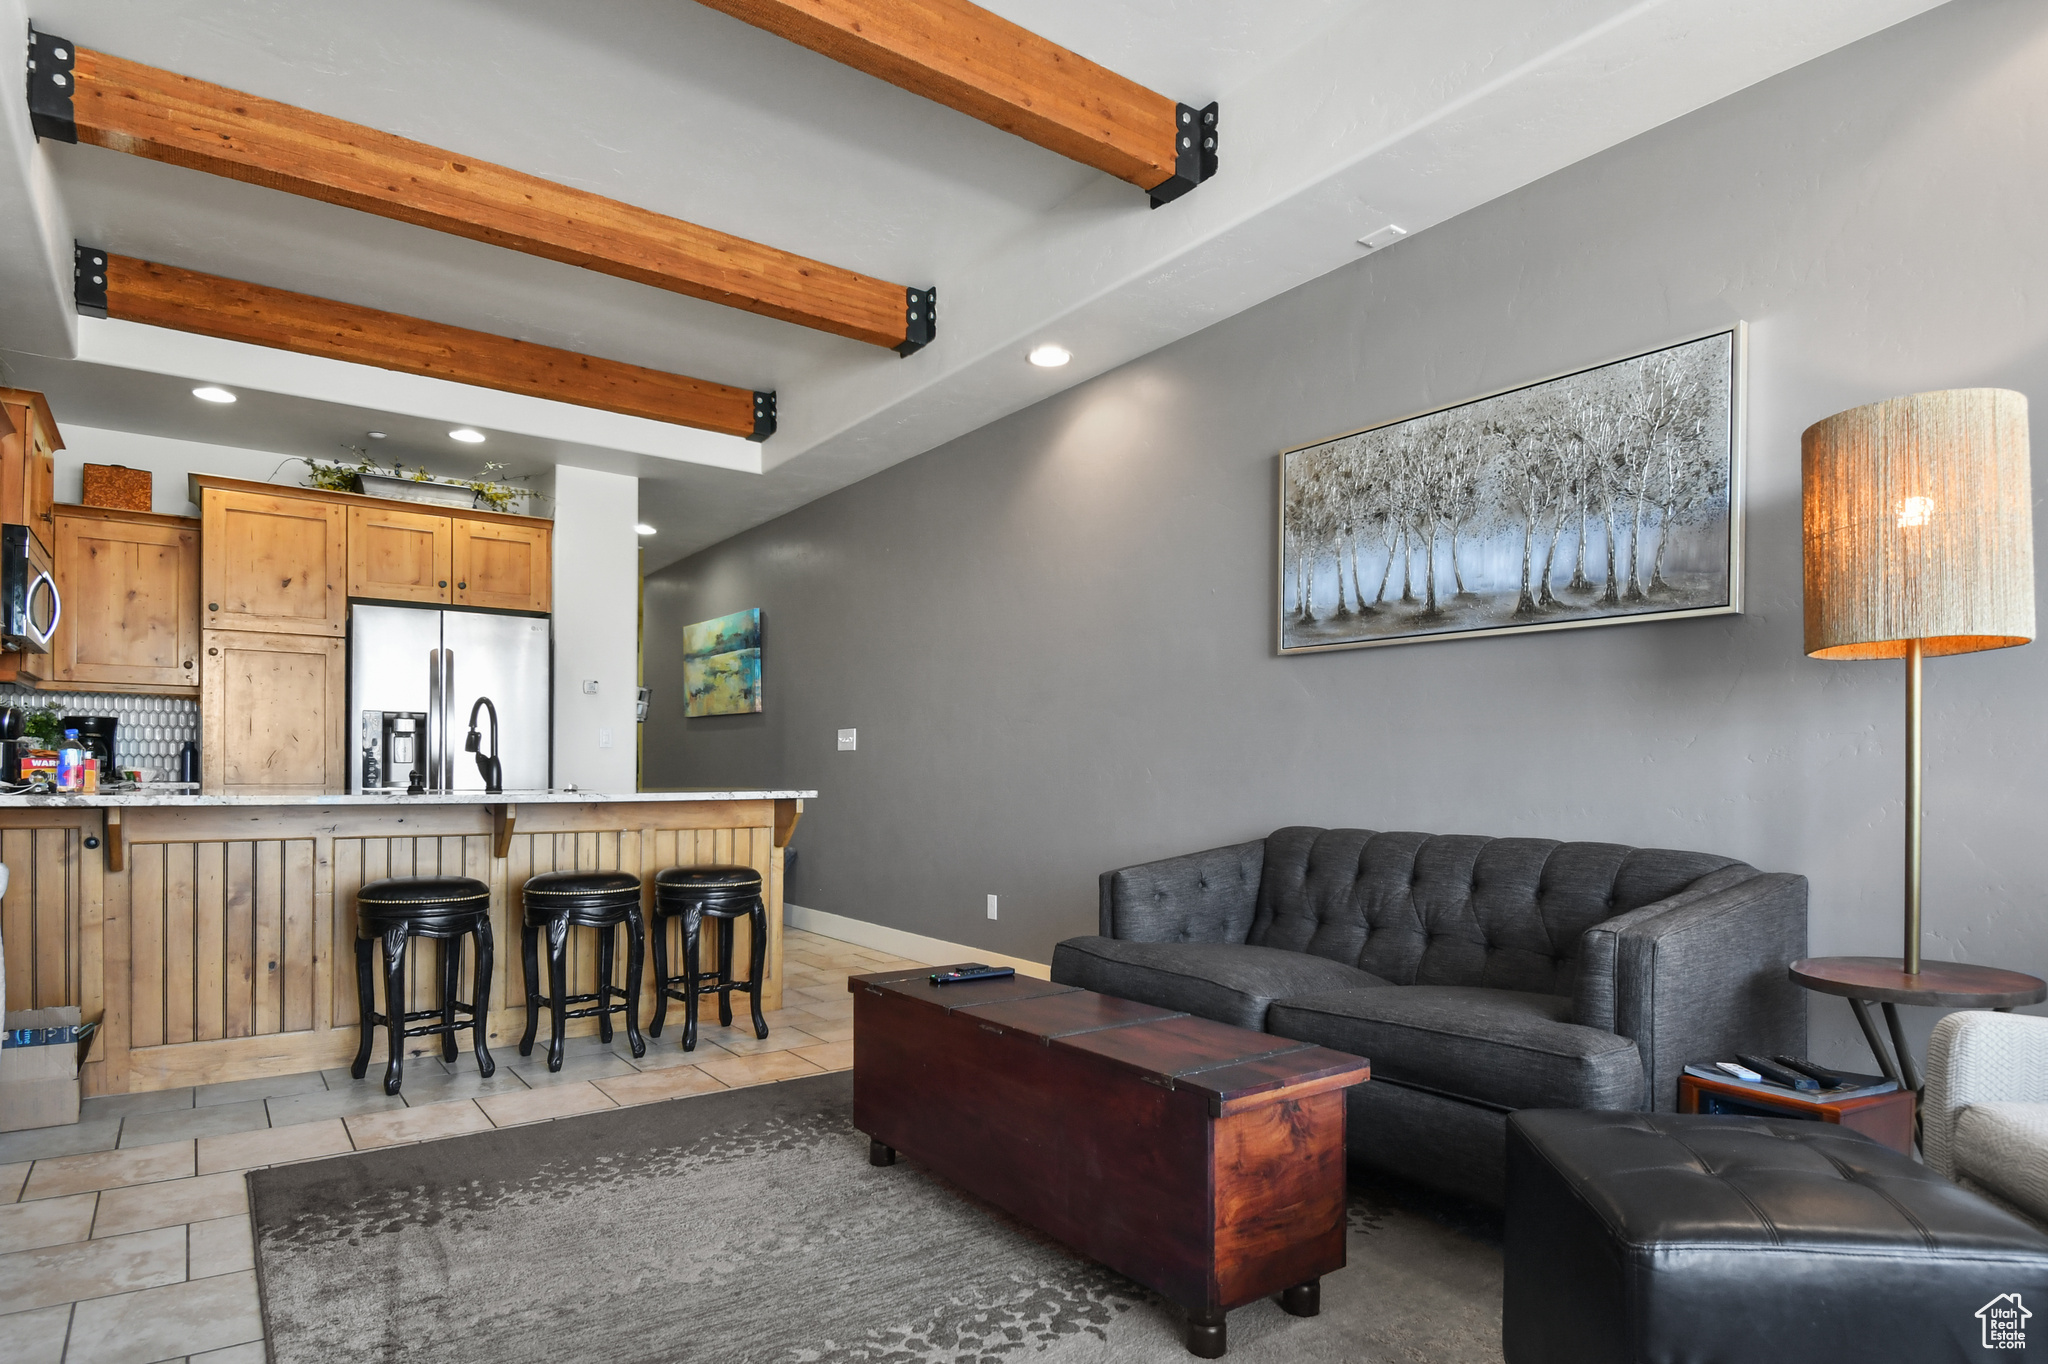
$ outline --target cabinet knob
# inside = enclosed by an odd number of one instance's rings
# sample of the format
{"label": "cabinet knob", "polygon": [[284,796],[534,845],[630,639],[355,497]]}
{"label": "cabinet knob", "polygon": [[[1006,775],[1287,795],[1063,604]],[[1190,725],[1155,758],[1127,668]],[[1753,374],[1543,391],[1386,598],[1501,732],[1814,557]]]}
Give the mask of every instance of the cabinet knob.
{"label": "cabinet knob", "polygon": [[467,585],[466,582],[459,582],[457,585],[459,590],[460,589],[466,590]]}
{"label": "cabinet knob", "polygon": [[220,609],[218,603],[209,603],[208,610],[217,612]]}
{"label": "cabinet knob", "polygon": [[100,840],[95,836],[89,836],[84,839],[84,847],[89,850],[97,849],[100,845]]}
{"label": "cabinet knob", "polygon": [[188,670],[194,668],[194,662],[189,660],[184,662],[183,667]]}
{"label": "cabinet knob", "polygon": [[209,656],[217,656],[219,652],[217,647],[209,647],[208,652],[207,650]]}
{"label": "cabinet knob", "polygon": [[445,589],[448,585],[447,580],[439,580],[438,586]]}

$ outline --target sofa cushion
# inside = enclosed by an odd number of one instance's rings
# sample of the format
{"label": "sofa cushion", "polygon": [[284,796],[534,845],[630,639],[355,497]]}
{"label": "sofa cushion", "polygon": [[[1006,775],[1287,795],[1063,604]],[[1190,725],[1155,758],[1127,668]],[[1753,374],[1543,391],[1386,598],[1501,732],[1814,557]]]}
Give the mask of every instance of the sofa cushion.
{"label": "sofa cushion", "polygon": [[1370,1059],[1374,1078],[1506,1110],[1526,1108],[1641,1109],[1646,1097],[1639,1051],[1630,1039],[1569,1022],[1573,1001],[1560,996],[1470,987],[1397,986],[1290,997],[1275,1002],[1267,1017],[1267,1031],[1292,1039],[1315,1043]]}
{"label": "sofa cushion", "polygon": [[2039,1220],[2048,1223],[2048,1103],[1997,1101],[1968,1104],[1957,1113],[1951,1140],[1955,1172]]}
{"label": "sofa cushion", "polygon": [[1387,983],[1358,969],[1294,951],[1218,943],[1146,943],[1093,936],[1072,938],[1056,946],[1050,976],[1056,982],[1262,1031],[1270,1004],[1277,998],[1312,992],[1383,987]]}

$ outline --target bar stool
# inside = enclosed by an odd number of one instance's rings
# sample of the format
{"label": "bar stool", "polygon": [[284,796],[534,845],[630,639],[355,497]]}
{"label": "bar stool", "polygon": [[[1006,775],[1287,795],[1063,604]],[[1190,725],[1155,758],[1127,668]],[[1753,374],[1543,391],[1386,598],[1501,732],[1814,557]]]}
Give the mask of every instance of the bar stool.
{"label": "bar stool", "polygon": [[[543,1003],[551,1010],[551,1033],[547,1069],[559,1072],[563,1060],[565,1023],[568,1018],[598,1017],[601,1040],[609,1044],[614,1034],[610,1015],[624,1011],[633,1056],[644,1057],[646,1046],[638,1025],[638,997],[642,979],[645,938],[640,879],[630,873],[599,871],[559,871],[536,875],[526,882],[523,894],[523,962],[527,985],[527,1022],[519,1053],[530,1056]],[[566,948],[571,925],[599,928],[596,990],[590,993],[568,995]],[[617,925],[625,925],[628,937],[627,987],[622,990],[613,984]],[[537,938],[542,927],[548,933],[549,993],[544,997],[538,987]]]}
{"label": "bar stool", "polygon": [[[488,1079],[496,1066],[487,1046],[486,1016],[494,966],[494,940],[489,916],[490,890],[484,882],[463,876],[387,878],[367,883],[356,893],[357,933],[355,948],[361,1041],[350,1072],[355,1079],[365,1077],[377,1025],[387,1027],[390,1050],[383,1090],[391,1096],[401,1092],[404,1038],[439,1034],[443,1059],[452,1063],[457,1055],[455,1032],[470,1029],[479,1072]],[[407,1011],[405,961],[408,941],[412,936],[440,939],[440,1004],[437,1009]],[[464,935],[473,935],[477,944],[473,1004],[456,999]],[[377,939],[383,944],[386,1013],[375,1012],[372,955]],[[408,1026],[425,1019],[437,1019],[432,1025]]]}
{"label": "bar stool", "polygon": [[[749,993],[756,1038],[766,1039],[769,1030],[760,1005],[766,948],[766,918],[760,872],[744,866],[698,866],[666,868],[656,874],[653,943],[657,992],[656,1013],[649,1033],[658,1037],[665,1022],[668,999],[680,999],[685,1005],[684,1051],[693,1050],[697,1039],[698,996],[717,995],[721,1026],[732,1025],[731,991]],[[698,952],[700,921],[706,917],[720,921],[717,970],[708,983],[700,983]],[[732,978],[733,922],[744,915],[750,923],[750,978],[744,982]],[[667,952],[667,920],[682,917],[682,974],[670,976]]]}

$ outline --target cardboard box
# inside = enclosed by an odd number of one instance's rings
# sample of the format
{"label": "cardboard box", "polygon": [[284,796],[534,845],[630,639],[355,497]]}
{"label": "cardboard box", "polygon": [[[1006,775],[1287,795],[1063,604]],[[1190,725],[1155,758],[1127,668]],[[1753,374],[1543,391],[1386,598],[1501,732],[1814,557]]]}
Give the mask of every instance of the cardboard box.
{"label": "cardboard box", "polygon": [[151,471],[87,463],[83,467],[82,505],[149,513],[153,505],[153,484]]}
{"label": "cardboard box", "polygon": [[[71,1042],[0,1048],[0,1132],[12,1131],[74,1123],[79,1120],[80,1100],[78,1073],[81,1043]],[[76,1027],[81,1023],[80,1010],[73,1005],[35,1010],[6,1012],[4,1030]]]}

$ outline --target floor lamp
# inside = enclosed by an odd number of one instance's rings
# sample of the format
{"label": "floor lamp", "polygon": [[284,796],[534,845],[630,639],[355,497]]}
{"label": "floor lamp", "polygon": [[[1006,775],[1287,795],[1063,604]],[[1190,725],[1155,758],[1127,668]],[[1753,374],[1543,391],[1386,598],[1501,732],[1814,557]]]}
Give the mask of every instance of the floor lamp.
{"label": "floor lamp", "polygon": [[1792,974],[1804,985],[1851,998],[1873,1051],[1885,1062],[1865,1001],[1883,1002],[1905,1083],[1919,1085],[1893,1006],[1902,1003],[1968,1007],[2009,1007],[2042,999],[2048,986],[2022,973],[1921,960],[1922,732],[1922,659],[2026,644],[2036,634],[2027,402],[2021,393],[1996,389],[1960,389],[1905,396],[1839,413],[1806,429],[1803,439],[1805,647],[1809,657],[1832,660],[1901,659],[1905,661],[1905,792],[1904,927],[1902,958],[1823,958],[1796,963]]}

